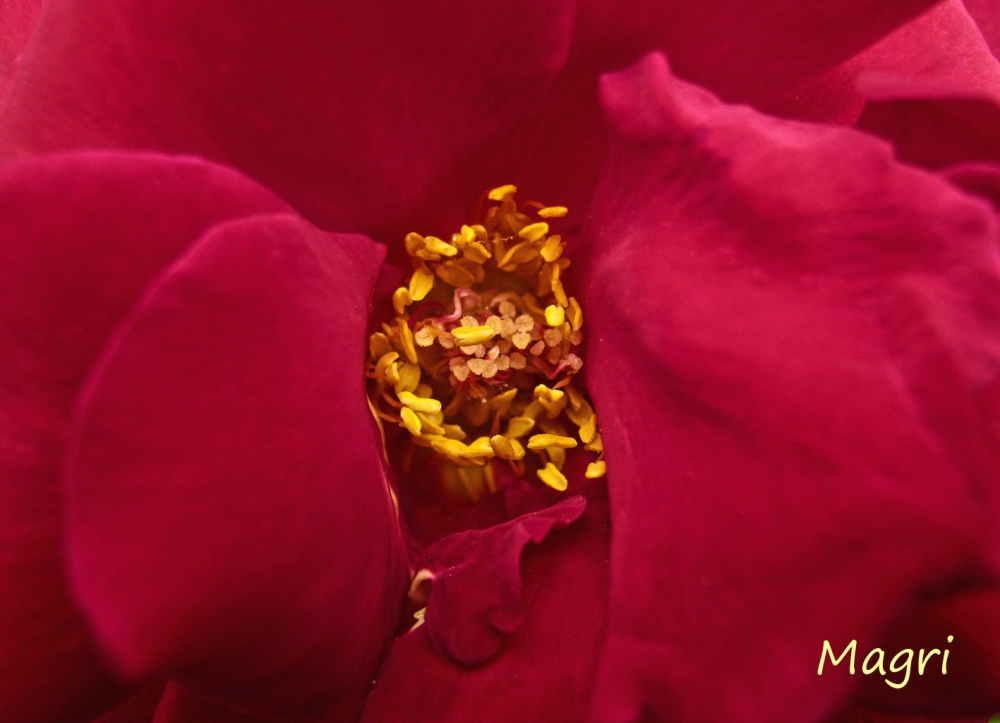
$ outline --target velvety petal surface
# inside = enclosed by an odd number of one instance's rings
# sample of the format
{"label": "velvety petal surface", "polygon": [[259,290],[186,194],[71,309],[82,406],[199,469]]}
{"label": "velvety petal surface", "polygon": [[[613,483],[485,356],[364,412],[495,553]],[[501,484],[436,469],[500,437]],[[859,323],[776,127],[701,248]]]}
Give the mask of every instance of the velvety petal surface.
{"label": "velvety petal surface", "polygon": [[857,681],[842,668],[816,675],[824,639],[840,652],[854,638],[867,651],[918,596],[991,569],[984,499],[996,490],[996,476],[973,395],[994,376],[1000,356],[1000,266],[994,210],[933,176],[894,162],[889,146],[851,130],[779,121],[746,107],[730,106],[671,75],[662,56],[652,55],[627,71],[603,78],[602,96],[613,134],[612,149],[583,233],[591,251],[583,295],[589,320],[588,383],[598,411],[607,459],[613,517],[611,622],[593,707],[595,721],[811,721],[835,713]]}
{"label": "velvety petal surface", "polygon": [[69,569],[75,590],[97,633],[122,669],[134,675],[156,672],[260,713],[352,719],[399,621],[408,575],[400,533],[364,391],[365,330],[370,299],[385,249],[362,236],[325,234],[291,214],[234,221],[214,227],[152,285],[107,348],[81,395],[67,468]]}
{"label": "velvety petal surface", "polygon": [[33,30],[42,6],[42,0],[4,0],[0,5],[0,100],[1,102],[11,77],[17,68],[19,59]]}
{"label": "velvety petal surface", "polygon": [[211,225],[230,218],[288,209],[276,196],[234,172],[193,159],[172,159],[161,156],[83,153],[12,163],[0,171],[0,430],[0,640],[0,719],[14,721],[76,720],[98,711],[120,692],[106,672],[65,587],[62,570],[62,491],[59,477],[73,401],[88,372],[112,332],[154,276]]}
{"label": "velvety petal surface", "polygon": [[581,0],[573,58],[583,66],[602,71],[628,65],[650,50],[659,49],[667,55],[679,76],[707,87],[727,99],[763,105],[771,103],[810,78],[841,63],[932,5],[934,0],[833,0],[821,3],[805,3],[794,0],[704,0],[697,2],[690,0],[635,0],[625,3],[602,0]]}
{"label": "velvety petal surface", "polygon": [[443,0],[422,4],[330,2],[315,0],[290,4],[269,0],[251,5],[233,0],[208,3],[180,0],[153,4],[139,0],[112,3],[64,2],[47,4],[32,50],[24,57],[19,84],[0,125],[0,156],[83,147],[105,147],[189,152],[233,166],[264,182],[317,224],[341,231],[392,229],[400,221],[435,217],[443,211],[439,198],[460,198],[480,152],[530,113],[563,66],[569,47],[574,8],[571,0],[517,1],[500,5]]}
{"label": "velvety petal surface", "polygon": [[961,163],[985,161],[995,163],[1000,162],[1000,106],[990,100],[970,98],[919,98],[925,93],[915,90],[905,93],[905,97],[869,101],[857,123],[857,127],[891,141],[894,145],[898,157],[906,162],[936,170]]}
{"label": "velvety petal surface", "polygon": [[1000,66],[990,50],[979,29],[960,0],[945,0],[847,61],[810,80],[767,108],[768,113],[796,119],[852,125],[857,121],[870,98],[879,99],[878,89],[864,83],[865,79],[881,81],[880,85],[887,88],[895,84],[899,89],[901,98],[907,97],[906,86],[934,91],[935,96],[970,97],[1000,99]]}
{"label": "velvety petal surface", "polygon": [[541,544],[527,546],[522,557],[524,625],[504,639],[500,652],[483,666],[471,668],[448,662],[434,653],[425,624],[397,639],[381,669],[362,719],[363,723],[393,723],[404,720],[416,723],[552,723],[581,723],[585,719],[600,647],[606,630],[608,530],[607,494],[603,481],[582,481],[583,466],[577,464],[571,472],[569,494],[584,494],[588,503],[580,518],[564,530],[552,530]]}
{"label": "velvety petal surface", "polygon": [[[872,707],[884,710],[946,716],[978,711],[985,717],[1000,711],[1000,610],[1000,592],[995,587],[969,591],[923,604],[899,624],[882,646],[886,654],[886,666],[890,663],[891,657],[907,649],[915,651],[910,680],[903,688],[895,689],[884,682],[885,676],[874,674],[865,678],[862,698]],[[920,651],[949,651],[947,664],[943,663],[941,654],[930,656],[922,674],[919,667]],[[898,684],[903,677],[887,668],[889,678]]]}
{"label": "velvety petal surface", "polygon": [[461,664],[472,666],[487,662],[501,647],[504,637],[516,631],[524,622],[523,590],[521,571],[522,554],[529,543],[540,544],[552,530],[566,528],[584,512],[586,501],[582,496],[575,496],[550,507],[483,530],[470,530],[454,534],[437,541],[422,554],[417,566],[417,576],[409,597],[419,597],[426,605],[425,622],[432,647],[440,657]]}

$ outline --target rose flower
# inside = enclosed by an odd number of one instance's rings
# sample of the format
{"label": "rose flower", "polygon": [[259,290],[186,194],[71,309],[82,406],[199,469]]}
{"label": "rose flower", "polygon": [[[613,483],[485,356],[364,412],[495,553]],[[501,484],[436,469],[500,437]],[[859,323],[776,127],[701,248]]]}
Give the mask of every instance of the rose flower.
{"label": "rose flower", "polygon": [[[1000,70],[987,45],[1000,24],[978,3],[937,5],[921,0],[641,2],[349,4],[50,0],[8,4],[0,47],[0,340],[0,717],[4,720],[187,723],[284,719],[322,721],[888,721],[989,714],[1000,708],[996,513],[1000,450],[1000,267],[995,126]],[[948,649],[939,658],[903,669],[887,659],[900,650]],[[832,660],[854,648],[862,671]]]}

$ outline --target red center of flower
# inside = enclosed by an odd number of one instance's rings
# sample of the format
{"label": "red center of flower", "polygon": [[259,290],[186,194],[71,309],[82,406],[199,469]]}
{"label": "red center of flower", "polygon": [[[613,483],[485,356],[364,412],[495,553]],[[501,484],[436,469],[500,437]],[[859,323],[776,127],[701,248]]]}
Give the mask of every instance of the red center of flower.
{"label": "red center of flower", "polygon": [[[565,491],[568,482],[562,471],[567,450],[581,444],[602,456],[603,450],[593,406],[572,381],[584,363],[578,353],[583,337],[583,312],[576,299],[566,294],[561,276],[570,265],[560,235],[551,234],[548,220],[565,217],[567,209],[526,202],[519,209],[514,201],[515,187],[509,185],[491,190],[486,197],[492,202],[481,223],[463,226],[449,241],[410,232],[404,241],[413,264],[413,275],[392,295],[396,318],[370,337],[371,402],[377,417],[404,427],[411,435],[408,461],[421,448],[442,462],[442,474],[457,479],[473,501],[496,487],[493,464],[502,459],[521,477],[531,470],[548,486]],[[600,457],[588,466],[587,477],[602,477],[606,467]]]}

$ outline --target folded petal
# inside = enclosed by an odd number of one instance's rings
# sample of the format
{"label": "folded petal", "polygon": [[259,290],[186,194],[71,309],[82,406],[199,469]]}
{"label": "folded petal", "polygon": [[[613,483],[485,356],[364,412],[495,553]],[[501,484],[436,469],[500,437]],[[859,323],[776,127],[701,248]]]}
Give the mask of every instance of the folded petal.
{"label": "folded petal", "polygon": [[1000,66],[987,45],[980,31],[960,0],[945,0],[849,60],[789,92],[781,100],[767,108],[768,112],[784,117],[851,125],[855,123],[869,100],[888,100],[886,93],[896,87],[900,99],[912,96],[912,89],[920,89],[920,96],[930,91],[933,97],[971,97],[1000,100]]}
{"label": "folded petal", "polygon": [[786,0],[712,0],[697,2],[686,0],[635,0],[625,3],[602,0],[582,0],[573,55],[581,65],[603,71],[630,64],[652,49],[662,50],[669,58],[678,75],[709,88],[729,100],[767,105],[812,77],[838,65],[932,5],[934,0],[833,0],[817,4]]}
{"label": "folded petal", "polygon": [[484,5],[448,0],[416,4],[309,1],[290,4],[270,1],[249,6],[234,0],[209,3],[181,0],[155,4],[133,0],[104,4],[72,1],[47,5],[35,43],[23,62],[23,78],[3,119],[0,155],[87,147],[150,149],[192,153],[236,167],[272,188],[318,224],[343,231],[389,229],[404,219],[433,217],[440,197],[457,197],[476,164],[478,153],[527,116],[561,69],[568,51],[573,13],[572,0]]}
{"label": "folded petal", "polygon": [[74,397],[106,341],[154,276],[212,223],[253,213],[282,211],[288,208],[271,193],[231,171],[192,159],[172,159],[161,156],[82,153],[13,163],[0,171],[0,394],[0,596],[0,719],[15,721],[65,720],[72,714],[96,712],[122,692],[101,663],[64,584],[61,557],[62,494],[59,476]]}
{"label": "folded petal", "polygon": [[587,502],[583,497],[574,496],[550,507],[484,530],[467,530],[441,539],[424,551],[417,565],[417,575],[411,590],[411,598],[418,597],[426,604],[425,621],[432,646],[441,658],[465,665],[478,665],[491,659],[501,647],[504,637],[516,631],[524,622],[521,558],[528,543],[540,544],[551,531],[569,526],[583,513]]}
{"label": "folded petal", "polygon": [[627,71],[603,78],[602,95],[614,141],[584,234],[591,251],[584,292],[591,328],[587,379],[602,423],[613,509],[611,628],[595,693],[594,720],[811,721],[836,712],[856,680],[842,668],[816,675],[824,639],[839,652],[853,639],[866,651],[917,596],[994,570],[982,500],[995,494],[997,479],[974,394],[992,379],[1000,362],[1000,264],[994,211],[931,175],[894,162],[889,147],[852,130],[780,121],[718,99],[672,77],[662,56],[652,55]]}
{"label": "folded petal", "polygon": [[[442,659],[434,653],[425,624],[398,638],[382,667],[362,719],[363,723],[392,723],[403,720],[419,723],[463,723],[474,720],[480,723],[581,723],[585,718],[601,642],[606,631],[608,526],[607,495],[603,482],[571,481],[571,492],[585,495],[588,504],[579,519],[564,530],[553,530],[541,544],[526,547],[522,561],[523,577],[524,625],[505,638],[499,653],[484,665],[471,669]],[[570,472],[571,479],[582,477],[582,467]]]}
{"label": "folded petal", "polygon": [[67,468],[69,570],[74,587],[99,637],[122,669],[134,676],[156,672],[263,714],[354,716],[396,628],[409,577],[397,521],[364,391],[364,358],[367,311],[384,249],[364,237],[325,234],[290,214],[239,220],[214,227],[152,285],[105,351],[82,393]]}

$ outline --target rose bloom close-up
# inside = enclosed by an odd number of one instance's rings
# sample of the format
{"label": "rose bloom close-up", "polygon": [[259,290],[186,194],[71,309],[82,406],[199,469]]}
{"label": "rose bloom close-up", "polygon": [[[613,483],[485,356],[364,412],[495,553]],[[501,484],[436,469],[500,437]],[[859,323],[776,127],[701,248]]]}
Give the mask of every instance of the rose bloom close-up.
{"label": "rose bloom close-up", "polygon": [[0,0],[0,721],[7,723],[250,723],[269,720],[380,723],[983,723],[1000,711],[1000,9],[998,0],[512,0],[506,3],[183,0]]}

